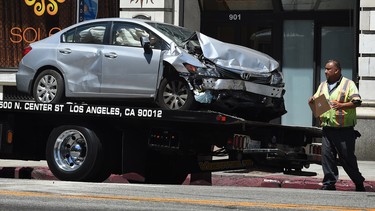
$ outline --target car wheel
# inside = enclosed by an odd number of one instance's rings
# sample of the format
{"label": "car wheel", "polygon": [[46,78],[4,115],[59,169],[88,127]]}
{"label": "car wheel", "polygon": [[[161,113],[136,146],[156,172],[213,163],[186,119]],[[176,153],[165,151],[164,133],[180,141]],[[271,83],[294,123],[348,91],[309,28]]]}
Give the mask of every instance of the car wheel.
{"label": "car wheel", "polygon": [[38,76],[35,81],[33,89],[33,95],[36,102],[45,103],[58,103],[62,101],[64,89],[64,82],[62,76],[57,72],[53,70],[43,70]]}
{"label": "car wheel", "polygon": [[193,94],[185,80],[181,78],[177,78],[171,79],[164,78],[161,82],[158,92],[158,103],[161,108],[169,109],[174,110],[188,110],[192,108],[195,101],[194,98]]}
{"label": "car wheel", "polygon": [[110,166],[105,161],[106,157],[100,141],[99,139],[93,131],[87,128],[79,126],[72,126],[66,125],[54,129],[49,136],[46,148],[46,160],[51,171],[59,180],[76,181],[90,181],[99,182],[103,181],[109,177],[110,173],[108,166]]}

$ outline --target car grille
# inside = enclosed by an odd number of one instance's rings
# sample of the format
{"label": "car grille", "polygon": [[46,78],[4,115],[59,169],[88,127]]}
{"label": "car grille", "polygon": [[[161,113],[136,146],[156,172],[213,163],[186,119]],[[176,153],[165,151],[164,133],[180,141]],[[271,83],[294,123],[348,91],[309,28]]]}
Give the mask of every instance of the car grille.
{"label": "car grille", "polygon": [[221,74],[223,78],[236,79],[241,79],[240,75],[231,71],[224,69],[220,67],[216,66],[217,71]]}
{"label": "car grille", "polygon": [[[216,66],[217,71],[221,74],[223,78],[236,79],[245,80],[241,78],[240,74],[235,73],[231,71]],[[263,84],[270,84],[271,77],[251,77],[246,81],[250,81],[254,83]]]}

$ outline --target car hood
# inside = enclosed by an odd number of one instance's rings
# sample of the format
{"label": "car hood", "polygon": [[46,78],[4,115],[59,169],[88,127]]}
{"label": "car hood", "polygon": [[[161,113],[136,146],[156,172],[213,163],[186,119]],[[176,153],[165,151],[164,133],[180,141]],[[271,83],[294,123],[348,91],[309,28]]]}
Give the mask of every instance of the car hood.
{"label": "car hood", "polygon": [[[258,51],[245,47],[220,41],[198,32],[195,33],[199,42],[200,48],[205,59],[208,59],[216,65],[220,67],[238,74],[246,72],[254,76],[266,77],[270,76],[271,72],[277,69],[279,66],[278,62],[271,57]],[[198,59],[200,57],[191,52],[178,46],[173,43],[171,45],[170,51],[164,54],[164,61],[166,61],[173,65],[179,72],[187,72],[183,64],[186,63],[199,67],[204,67],[204,64]]]}
{"label": "car hood", "polygon": [[265,54],[255,50],[245,47],[220,41],[197,32],[197,36],[204,56],[219,66],[237,73],[246,72],[250,73],[253,75],[267,75],[279,67],[279,63],[271,57]]}

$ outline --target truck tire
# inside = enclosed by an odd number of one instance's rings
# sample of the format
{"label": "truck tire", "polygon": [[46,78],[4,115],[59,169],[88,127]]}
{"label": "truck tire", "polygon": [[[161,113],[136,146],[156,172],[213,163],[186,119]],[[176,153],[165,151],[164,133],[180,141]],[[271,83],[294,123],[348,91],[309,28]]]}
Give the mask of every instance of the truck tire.
{"label": "truck tire", "polygon": [[161,81],[160,86],[158,92],[158,96],[157,100],[159,107],[172,110],[188,110],[192,108],[194,104],[195,100],[194,101],[194,96],[187,83],[183,78],[175,77],[171,78],[165,78]]}
{"label": "truck tire", "polygon": [[110,176],[109,166],[105,161],[106,157],[100,141],[95,132],[85,127],[70,125],[64,125],[56,128],[51,132],[47,142],[46,151],[46,160],[51,171],[59,180],[75,181],[79,181],[102,182]]}
{"label": "truck tire", "polygon": [[64,82],[62,77],[59,73],[54,70],[48,69],[49,70],[44,70],[38,75],[33,86],[33,96],[36,102],[43,103],[58,103],[62,101],[64,90]]}

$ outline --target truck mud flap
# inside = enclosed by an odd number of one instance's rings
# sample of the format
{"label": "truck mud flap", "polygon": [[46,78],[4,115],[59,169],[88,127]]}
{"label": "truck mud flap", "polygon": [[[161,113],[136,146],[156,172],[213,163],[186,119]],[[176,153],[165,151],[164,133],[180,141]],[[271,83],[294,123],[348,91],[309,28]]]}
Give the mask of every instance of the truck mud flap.
{"label": "truck mud flap", "polygon": [[198,162],[200,172],[204,172],[221,171],[230,170],[243,169],[248,168],[253,166],[254,164],[253,160],[249,159],[245,159],[247,160],[210,160],[202,161]]}

